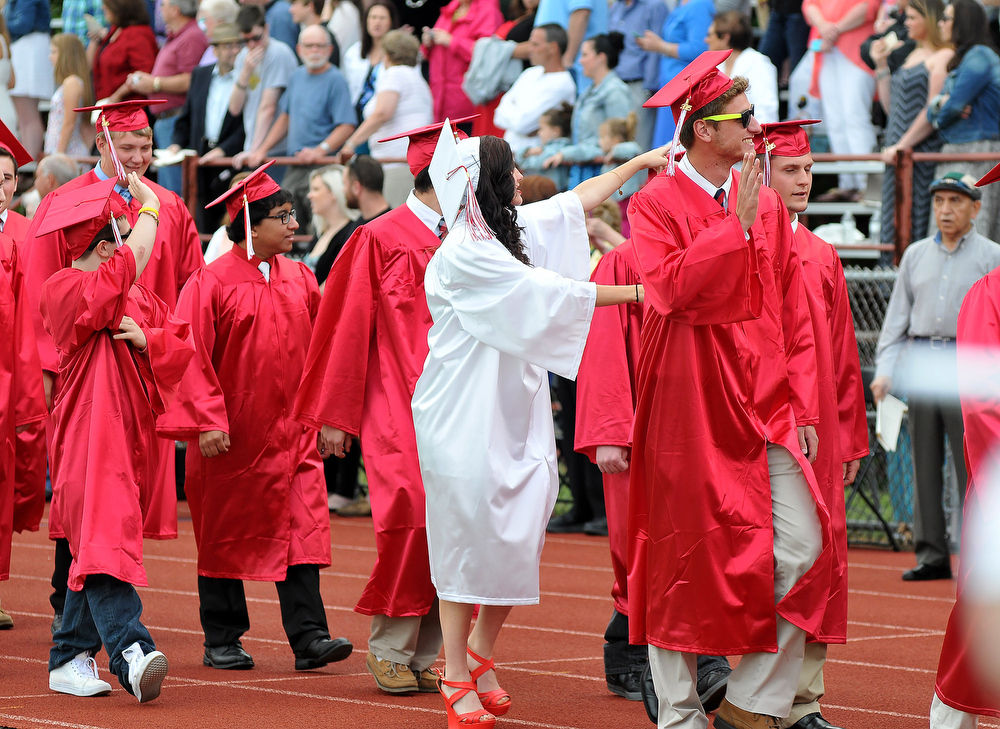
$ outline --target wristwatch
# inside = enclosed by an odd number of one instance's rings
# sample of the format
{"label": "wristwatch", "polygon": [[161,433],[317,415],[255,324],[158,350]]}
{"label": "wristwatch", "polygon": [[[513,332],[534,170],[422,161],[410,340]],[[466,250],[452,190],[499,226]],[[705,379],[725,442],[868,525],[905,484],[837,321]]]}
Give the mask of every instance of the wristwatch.
{"label": "wristwatch", "polygon": [[331,151],[331,146],[324,139],[318,146],[324,153],[329,154]]}

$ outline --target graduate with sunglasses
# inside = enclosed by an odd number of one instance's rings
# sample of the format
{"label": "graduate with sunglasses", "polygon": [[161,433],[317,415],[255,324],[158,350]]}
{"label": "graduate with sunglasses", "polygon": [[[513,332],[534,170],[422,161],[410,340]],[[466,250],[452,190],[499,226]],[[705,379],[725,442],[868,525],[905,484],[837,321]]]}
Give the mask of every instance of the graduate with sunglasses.
{"label": "graduate with sunglasses", "polygon": [[250,628],[243,580],[276,582],[283,627],[295,656],[295,670],[310,670],[349,657],[353,645],[344,638],[331,639],[319,586],[319,569],[331,564],[330,524],[322,462],[314,447],[315,434],[291,418],[293,400],[302,371],[320,298],[316,277],[304,264],[287,259],[298,225],[291,195],[266,174],[268,162],[209,205],[225,202],[231,223],[227,231],[234,248],[188,279],[178,301],[177,313],[191,323],[197,355],[185,376],[182,396],[157,424],[161,436],[188,441],[186,490],[198,547],[198,585],[201,621],[205,637],[204,665],[220,669],[249,669],[255,665],[239,639]]}
{"label": "graduate with sunglasses", "polygon": [[[728,681],[726,696],[713,722],[716,729],[750,729],[776,726],[792,709],[807,636],[819,633],[831,587],[831,521],[811,466],[820,446],[815,429],[819,416],[814,336],[788,214],[776,192],[762,186],[762,165],[755,158],[753,137],[762,129],[750,111],[745,78],[730,79],[716,68],[730,51],[705,52],[647,102],[650,107],[671,107],[686,154],[632,197],[629,212],[638,271],[647,295],[638,368],[630,482],[628,602],[631,644],[648,643],[650,668],[659,702],[658,725],[702,729],[709,724],[696,690],[696,654],[743,655]],[[742,161],[743,173],[731,172]]]}

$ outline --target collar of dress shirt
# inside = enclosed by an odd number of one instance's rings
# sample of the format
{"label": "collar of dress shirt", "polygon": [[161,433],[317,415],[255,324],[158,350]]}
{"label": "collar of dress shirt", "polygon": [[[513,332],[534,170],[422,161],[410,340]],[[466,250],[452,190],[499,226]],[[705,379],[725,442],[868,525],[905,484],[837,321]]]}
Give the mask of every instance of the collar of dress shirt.
{"label": "collar of dress shirt", "polygon": [[[114,186],[114,190],[127,202],[131,202],[131,194],[125,186],[124,186],[119,182]],[[111,178],[106,174],[105,174],[99,162],[94,169],[95,174],[101,182]]]}
{"label": "collar of dress shirt", "polygon": [[942,236],[940,231],[937,231],[934,236],[934,241],[941,250],[943,252],[948,255],[956,253],[960,250],[963,245],[976,231],[974,220],[973,224],[967,232],[959,239],[954,248],[950,249],[945,247],[942,241]]}
{"label": "collar of dress shirt", "polygon": [[418,199],[414,191],[411,190],[405,204],[428,229],[437,237],[439,224],[442,217],[441,213],[435,211]]}
{"label": "collar of dress shirt", "polygon": [[[689,160],[689,156],[685,153],[678,166],[690,179],[707,193],[710,197],[714,198],[716,193],[720,186],[716,186],[710,182],[697,171]],[[725,192],[726,200],[728,204],[732,182],[732,174],[730,173],[721,187]]]}

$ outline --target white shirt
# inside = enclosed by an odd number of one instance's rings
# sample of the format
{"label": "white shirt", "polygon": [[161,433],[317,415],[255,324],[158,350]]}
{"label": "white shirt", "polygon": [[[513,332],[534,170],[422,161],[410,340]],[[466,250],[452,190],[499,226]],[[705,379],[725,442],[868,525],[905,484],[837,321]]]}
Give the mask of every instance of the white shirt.
{"label": "white shirt", "polygon": [[205,137],[213,147],[217,144],[223,122],[229,106],[229,101],[236,80],[235,67],[227,74],[220,74],[217,64],[213,70],[206,101],[205,122]]}
{"label": "white shirt", "polygon": [[678,168],[685,173],[687,177],[706,192],[709,196],[714,198],[717,191],[720,187],[725,191],[724,203],[723,207],[728,210],[728,205],[732,183],[732,175],[730,174],[722,186],[716,186],[706,179],[697,171],[689,160],[689,156],[685,154],[679,163]]}
{"label": "white shirt", "polygon": [[778,109],[777,70],[768,57],[749,47],[738,54],[730,71],[724,71],[725,61],[717,67],[731,77],[742,76],[748,79],[749,86],[746,92],[749,102],[755,106],[755,117],[761,124],[779,122]]}
{"label": "white shirt", "polygon": [[417,67],[398,65],[383,69],[375,83],[373,95],[366,104],[362,113],[366,118],[374,111],[379,95],[384,92],[395,92],[399,95],[394,115],[372,133],[369,139],[370,155],[377,160],[402,160],[395,163],[383,164],[383,166],[400,166],[404,164],[409,140],[403,138],[380,144],[377,140],[431,124],[433,120],[433,103],[431,93],[428,85]]}
{"label": "white shirt", "polygon": [[438,234],[439,224],[442,219],[442,215],[431,208],[424,203],[416,196],[415,191],[411,190],[405,202],[405,204],[424,225],[436,235]]}
{"label": "white shirt", "polygon": [[494,122],[498,127],[506,130],[504,137],[517,158],[519,153],[535,145],[540,118],[546,112],[565,102],[573,104],[576,96],[576,86],[570,73],[566,71],[546,73],[541,66],[533,66],[523,71],[513,85],[502,97],[494,115]]}

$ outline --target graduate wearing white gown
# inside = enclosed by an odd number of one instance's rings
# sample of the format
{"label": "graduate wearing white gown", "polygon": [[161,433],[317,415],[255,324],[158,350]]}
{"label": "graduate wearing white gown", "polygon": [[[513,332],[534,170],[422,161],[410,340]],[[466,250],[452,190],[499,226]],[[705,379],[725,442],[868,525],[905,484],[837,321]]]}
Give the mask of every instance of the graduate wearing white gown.
{"label": "graduate wearing white gown", "polygon": [[[510,698],[497,684],[491,657],[495,640],[511,606],[539,602],[539,564],[545,530],[559,487],[547,371],[575,379],[595,306],[630,302],[641,296],[641,287],[599,286],[589,282],[589,244],[585,226],[586,212],[608,197],[620,183],[642,169],[667,163],[661,149],[646,154],[552,199],[515,209],[527,266],[499,238],[476,201],[493,191],[506,205],[513,187],[513,205],[520,203],[520,176],[506,143],[492,137],[465,139],[454,145],[444,135],[429,169],[450,231],[426,269],[424,284],[433,324],[428,335],[429,352],[412,401],[417,446],[426,497],[426,521],[432,580],[439,596],[446,665],[440,688],[446,700],[450,727],[490,728],[510,707]],[[455,161],[442,167],[466,181],[456,197],[453,185],[435,172],[440,150],[450,144]],[[470,635],[469,623],[473,605],[481,605],[479,617]],[[489,146],[490,161],[483,165],[480,148]],[[498,169],[498,150],[506,162]]]}

